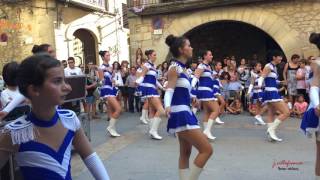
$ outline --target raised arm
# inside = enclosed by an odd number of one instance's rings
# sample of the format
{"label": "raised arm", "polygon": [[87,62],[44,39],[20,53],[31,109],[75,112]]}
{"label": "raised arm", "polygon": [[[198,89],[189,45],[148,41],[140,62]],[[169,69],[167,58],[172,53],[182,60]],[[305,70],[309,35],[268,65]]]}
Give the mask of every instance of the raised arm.
{"label": "raised arm", "polygon": [[269,66],[265,66],[260,77],[259,78],[258,82],[258,86],[261,87],[264,81],[264,79],[271,71],[271,70]]}

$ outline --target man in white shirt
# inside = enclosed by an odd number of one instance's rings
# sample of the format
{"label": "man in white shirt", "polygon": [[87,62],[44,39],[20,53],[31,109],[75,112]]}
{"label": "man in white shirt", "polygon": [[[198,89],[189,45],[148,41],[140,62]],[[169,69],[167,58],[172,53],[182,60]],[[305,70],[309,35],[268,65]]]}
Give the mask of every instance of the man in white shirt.
{"label": "man in white shirt", "polygon": [[75,67],[75,59],[73,57],[69,57],[68,60],[68,65],[70,66],[64,69],[65,76],[83,75],[83,74],[80,68],[79,67]]}

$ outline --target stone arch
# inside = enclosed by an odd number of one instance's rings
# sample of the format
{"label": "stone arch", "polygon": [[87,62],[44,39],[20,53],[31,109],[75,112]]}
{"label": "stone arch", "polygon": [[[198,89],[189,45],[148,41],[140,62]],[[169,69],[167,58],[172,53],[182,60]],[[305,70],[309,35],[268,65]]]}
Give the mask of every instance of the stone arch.
{"label": "stone arch", "polygon": [[224,7],[225,8],[220,8],[204,10],[192,13],[186,16],[180,16],[173,20],[168,28],[166,34],[183,35],[191,30],[196,27],[204,24],[216,21],[222,21],[226,20],[243,22],[254,26],[264,31],[277,42],[284,52],[287,58],[296,53],[300,53],[301,49],[299,43],[298,32],[292,29],[285,20],[278,16],[272,13],[260,8],[239,6],[230,8]]}
{"label": "stone arch", "polygon": [[92,35],[95,39],[97,43],[101,43],[100,33],[98,29],[94,23],[85,22],[82,20],[76,20],[69,24],[65,31],[65,38],[68,42],[68,40],[72,40],[74,38],[74,34],[77,30],[82,29],[86,30],[92,34]]}

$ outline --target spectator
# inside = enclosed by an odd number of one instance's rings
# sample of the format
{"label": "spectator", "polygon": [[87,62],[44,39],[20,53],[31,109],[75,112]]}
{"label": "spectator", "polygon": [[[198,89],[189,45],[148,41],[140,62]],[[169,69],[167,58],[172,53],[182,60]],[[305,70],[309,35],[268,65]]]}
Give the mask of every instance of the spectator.
{"label": "spectator", "polygon": [[3,71],[2,74],[6,87],[6,88],[1,94],[1,101],[2,107],[4,107],[18,94],[20,94],[17,86],[16,77],[18,70],[19,65],[18,64],[17,62],[10,62],[3,67]]}
{"label": "spectator", "polygon": [[[222,72],[221,76],[220,77],[221,80],[220,80],[222,87],[221,93],[225,100],[229,100],[229,93],[228,88],[229,90],[228,85],[229,87],[230,76],[228,72]],[[225,102],[228,103],[228,101]]]}
{"label": "spectator", "polygon": [[125,83],[128,87],[128,93],[129,111],[133,113],[134,113],[134,105],[135,103],[136,112],[140,112],[140,97],[138,96],[136,96],[135,92],[137,87],[136,80],[137,78],[136,73],[136,69],[135,67],[131,67],[130,70],[130,74],[126,80],[126,83]]}
{"label": "spectator", "polygon": [[62,60],[61,62],[64,68],[64,69],[68,67],[68,65],[67,60]]}
{"label": "spectator", "polygon": [[297,71],[296,77],[297,81],[297,92],[298,94],[302,94],[303,95],[306,100],[308,96],[307,93],[306,88],[307,90],[306,75],[307,71],[305,67],[306,66],[306,62],[308,62],[304,59],[302,59],[299,64],[300,68]]}
{"label": "spectator", "polygon": [[[121,75],[123,83],[127,82],[126,81],[127,77],[128,77],[130,72],[129,72],[130,70],[128,66],[129,66],[129,62],[125,60],[121,62]],[[123,103],[125,107],[126,111],[128,108],[128,89],[126,85],[124,84],[124,86],[120,89],[121,91]]]}
{"label": "spectator", "polygon": [[296,75],[297,71],[299,68],[299,62],[300,56],[296,54],[295,54],[291,56],[291,61],[286,64],[283,73],[284,80],[287,84],[287,89],[289,97],[289,99],[294,100],[294,99],[297,94],[297,82]]}
{"label": "spectator", "polygon": [[247,66],[246,61],[243,57],[240,61],[240,65],[237,69],[237,71],[239,75],[239,79],[241,83],[241,85],[245,88],[242,91],[241,97],[241,101],[244,106],[244,110],[246,110],[246,104],[247,104],[245,96],[250,83],[249,81],[250,75],[249,67]]}
{"label": "spectator", "polygon": [[228,112],[232,113],[230,114],[236,114],[234,115],[242,113],[242,105],[240,99],[241,98],[236,97],[232,103],[228,106],[227,107]]}
{"label": "spectator", "polygon": [[98,87],[98,79],[99,75],[98,74],[97,67],[91,62],[89,62],[88,65],[87,84],[86,89],[87,89],[86,106],[85,112],[86,111],[93,119],[97,119],[101,118],[97,115],[96,106],[96,98],[94,94]]}
{"label": "spectator", "polygon": [[169,66],[168,67],[168,62],[166,61],[164,62],[163,62],[161,66],[162,66],[162,82],[165,83],[163,82],[167,80],[167,74]]}
{"label": "spectator", "polygon": [[85,66],[82,64],[80,64],[79,67],[81,70],[82,74],[85,74]]}
{"label": "spectator", "polygon": [[64,69],[65,76],[83,75],[83,74],[80,68],[75,66],[75,59],[73,57],[69,57],[68,60],[68,65],[70,66]]}
{"label": "spectator", "polygon": [[309,103],[305,102],[304,95],[300,94],[297,96],[297,100],[294,105],[293,111],[294,115],[295,115],[299,118],[301,118],[304,113],[306,110],[308,106],[308,104]]}
{"label": "spectator", "polygon": [[[119,63],[120,62],[114,62],[112,66],[113,67],[113,71],[114,75],[113,78],[115,85],[115,87],[119,89],[120,91],[121,92],[117,94],[118,99],[121,105],[122,99],[122,94],[124,91],[124,84],[121,73],[121,67]],[[127,105],[128,104],[123,104],[124,108],[124,111],[127,111],[128,110]]]}

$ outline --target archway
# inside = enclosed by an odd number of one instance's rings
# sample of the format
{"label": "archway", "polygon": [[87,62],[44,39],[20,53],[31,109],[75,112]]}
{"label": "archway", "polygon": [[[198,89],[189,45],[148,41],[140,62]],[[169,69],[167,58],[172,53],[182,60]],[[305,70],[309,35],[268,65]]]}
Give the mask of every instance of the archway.
{"label": "archway", "polygon": [[89,31],[85,29],[77,29],[73,34],[75,38],[73,41],[73,52],[75,59],[81,63],[86,65],[88,62],[92,62],[95,64],[97,64],[97,54],[96,56],[97,50],[97,41],[95,36]]}
{"label": "archway", "polygon": [[218,60],[222,60],[225,56],[235,56],[238,63],[242,57],[249,61],[257,61],[265,63],[266,61],[267,52],[272,49],[283,51],[279,45],[272,37],[262,30],[252,25],[243,22],[227,20],[223,20],[221,21],[215,21],[203,24],[192,29],[185,34],[186,37],[188,37],[194,50],[194,58],[198,58],[200,50],[212,50],[214,55],[214,59]]}

